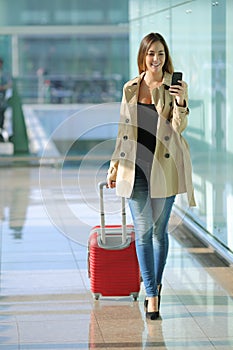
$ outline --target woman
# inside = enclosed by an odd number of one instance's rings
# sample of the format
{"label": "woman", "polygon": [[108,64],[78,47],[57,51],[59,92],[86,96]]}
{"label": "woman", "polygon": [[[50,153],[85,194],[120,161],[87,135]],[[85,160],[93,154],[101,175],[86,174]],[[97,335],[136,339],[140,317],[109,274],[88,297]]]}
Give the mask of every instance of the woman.
{"label": "woman", "polygon": [[120,114],[120,121],[115,149],[110,164],[107,177],[107,183],[110,188],[116,187],[117,195],[129,198],[129,204],[135,228],[136,240],[136,251],[147,296],[145,300],[146,318],[155,319],[159,318],[160,296],[163,273],[168,252],[168,236],[167,229],[173,203],[177,194],[187,192],[189,205],[195,206],[191,174],[192,170],[188,146],[181,134],[187,125],[188,108],[187,85],[184,81],[179,81],[180,85],[170,86],[173,70],[173,66],[168,47],[163,37],[157,33],[150,33],[143,38],[140,45],[138,55],[138,62],[139,76],[124,85]]}

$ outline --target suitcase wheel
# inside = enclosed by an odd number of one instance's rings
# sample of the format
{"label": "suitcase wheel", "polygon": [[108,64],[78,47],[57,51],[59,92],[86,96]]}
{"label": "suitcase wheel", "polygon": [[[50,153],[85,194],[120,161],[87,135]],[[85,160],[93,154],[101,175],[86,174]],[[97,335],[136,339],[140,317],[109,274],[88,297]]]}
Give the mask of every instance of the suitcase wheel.
{"label": "suitcase wheel", "polygon": [[95,300],[99,300],[100,296],[100,294],[98,293],[94,293],[94,296]]}
{"label": "suitcase wheel", "polygon": [[137,301],[138,295],[138,293],[132,293],[132,294],[134,301]]}

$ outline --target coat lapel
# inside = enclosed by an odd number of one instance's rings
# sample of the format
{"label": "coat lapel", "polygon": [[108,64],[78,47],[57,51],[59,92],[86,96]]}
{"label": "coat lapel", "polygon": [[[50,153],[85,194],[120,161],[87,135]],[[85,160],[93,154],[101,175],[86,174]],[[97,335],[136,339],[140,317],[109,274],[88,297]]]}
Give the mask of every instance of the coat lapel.
{"label": "coat lapel", "polygon": [[138,94],[139,90],[139,83],[134,83],[133,85],[127,86],[125,90],[125,94],[126,102],[129,103],[137,103]]}
{"label": "coat lapel", "polygon": [[141,81],[143,78],[145,74],[145,72],[144,72],[130,82],[132,83],[126,87],[125,92],[125,96],[126,100],[128,103],[137,104],[139,91]]}

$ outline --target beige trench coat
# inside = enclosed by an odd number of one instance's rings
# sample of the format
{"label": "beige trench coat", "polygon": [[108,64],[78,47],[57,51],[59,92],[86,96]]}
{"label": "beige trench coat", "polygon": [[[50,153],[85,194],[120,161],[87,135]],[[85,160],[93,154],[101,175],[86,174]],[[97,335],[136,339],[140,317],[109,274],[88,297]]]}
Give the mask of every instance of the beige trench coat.
{"label": "beige trench coat", "polygon": [[[178,194],[187,192],[189,205],[195,206],[194,194],[192,180],[192,169],[188,144],[181,134],[187,126],[188,106],[188,98],[186,95],[186,107],[177,106],[174,97],[169,94],[168,88],[171,83],[171,74],[165,73],[162,85],[152,91],[152,99],[158,113],[158,120],[156,136],[156,147],[153,159],[150,183],[150,194],[152,198],[163,198]],[[110,166],[108,170],[108,178],[116,182],[116,194],[123,197],[129,198],[132,193],[135,175],[135,165],[137,146],[137,105],[140,83],[145,73],[143,73],[135,79],[129,81],[124,85],[120,113],[120,119],[117,138],[114,152],[111,159]]]}

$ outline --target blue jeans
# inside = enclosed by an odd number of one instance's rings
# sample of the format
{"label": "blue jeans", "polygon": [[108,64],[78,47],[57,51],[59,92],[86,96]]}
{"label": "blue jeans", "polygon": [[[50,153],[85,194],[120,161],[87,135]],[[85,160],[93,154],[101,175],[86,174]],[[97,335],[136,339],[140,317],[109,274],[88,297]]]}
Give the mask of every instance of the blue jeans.
{"label": "blue jeans", "polygon": [[167,228],[175,196],[164,198],[150,198],[149,186],[149,182],[151,166],[150,163],[144,163],[136,166],[136,170],[134,187],[132,196],[128,201],[135,229],[136,239],[136,250],[140,268],[147,296],[149,297],[158,296],[158,291],[157,286],[161,283],[168,252],[168,246],[169,244]]}

